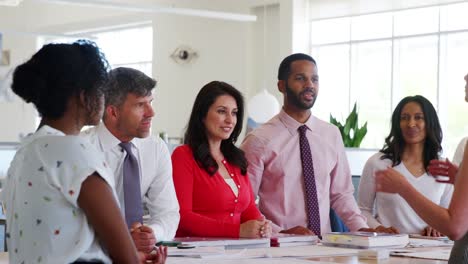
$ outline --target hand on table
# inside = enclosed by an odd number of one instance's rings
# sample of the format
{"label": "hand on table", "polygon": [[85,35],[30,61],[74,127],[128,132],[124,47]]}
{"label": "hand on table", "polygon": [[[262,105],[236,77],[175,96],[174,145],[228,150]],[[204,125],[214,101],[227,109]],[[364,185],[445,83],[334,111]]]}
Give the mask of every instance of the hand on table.
{"label": "hand on table", "polygon": [[388,227],[386,227],[382,225],[379,226],[375,228],[375,232],[380,233],[399,234],[400,233],[398,229],[392,226]]}
{"label": "hand on table", "polygon": [[435,229],[429,226],[428,226],[422,231],[421,235],[425,236],[438,237],[445,236],[442,233]]}
{"label": "hand on table", "polygon": [[309,229],[305,227],[301,226],[295,226],[295,227],[288,229],[280,231],[280,233],[290,234],[303,235],[315,235],[315,233]]}

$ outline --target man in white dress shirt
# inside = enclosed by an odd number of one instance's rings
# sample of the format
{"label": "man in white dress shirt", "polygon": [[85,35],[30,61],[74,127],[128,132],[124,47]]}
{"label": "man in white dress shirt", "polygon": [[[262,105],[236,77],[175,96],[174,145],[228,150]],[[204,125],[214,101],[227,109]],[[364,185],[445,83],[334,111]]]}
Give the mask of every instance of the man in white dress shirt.
{"label": "man in white dress shirt", "polygon": [[102,123],[84,132],[97,147],[105,153],[105,157],[115,176],[116,190],[123,214],[125,215],[125,206],[123,176],[123,168],[124,160],[127,154],[119,144],[123,142],[131,142],[131,151],[139,163],[141,200],[148,210],[150,218],[144,223],[128,223],[131,227],[130,231],[135,244],[140,251],[150,253],[157,241],[170,240],[174,237],[180,219],[179,208],[172,177],[172,168],[170,154],[166,145],[161,138],[150,135],[151,120],[154,115],[154,111],[151,104],[153,100],[152,91],[157,82],[138,70],[120,67],[113,70],[109,73],[109,80],[106,85],[105,111]]}

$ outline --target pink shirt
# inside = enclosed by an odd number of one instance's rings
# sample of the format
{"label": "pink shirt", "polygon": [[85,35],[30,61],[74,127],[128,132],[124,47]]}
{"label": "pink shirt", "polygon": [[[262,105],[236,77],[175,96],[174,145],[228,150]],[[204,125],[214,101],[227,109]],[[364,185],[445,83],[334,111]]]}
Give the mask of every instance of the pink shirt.
{"label": "pink shirt", "polygon": [[[259,209],[266,217],[274,223],[273,228],[275,232],[297,226],[307,226],[306,206],[304,196],[304,185],[299,145],[299,137],[298,128],[303,125],[281,110],[281,112],[259,128],[247,135],[241,147],[245,152],[249,164],[248,171],[254,194],[259,196]],[[368,226],[365,218],[361,213],[353,196],[354,189],[350,171],[339,130],[334,126],[311,115],[305,124],[309,129],[306,133],[311,149],[313,160],[320,214],[322,235],[331,231],[329,213],[331,206],[352,231]]]}

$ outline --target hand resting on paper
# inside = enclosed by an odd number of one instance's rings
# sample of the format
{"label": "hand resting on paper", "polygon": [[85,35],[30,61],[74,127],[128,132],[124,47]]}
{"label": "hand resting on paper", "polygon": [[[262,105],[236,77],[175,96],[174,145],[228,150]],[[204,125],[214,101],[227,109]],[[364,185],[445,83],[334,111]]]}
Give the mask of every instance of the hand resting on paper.
{"label": "hand resting on paper", "polygon": [[301,226],[295,226],[295,227],[288,229],[286,229],[279,232],[282,233],[289,234],[302,235],[315,235],[315,233],[309,229],[305,227]]}
{"label": "hand resting on paper", "polygon": [[396,228],[392,226],[386,227],[382,225],[375,227],[375,232],[380,233],[398,234],[400,234],[399,230]]}
{"label": "hand resting on paper", "polygon": [[442,233],[435,229],[429,226],[427,226],[421,233],[421,235],[426,236],[436,237],[440,237],[445,236]]}

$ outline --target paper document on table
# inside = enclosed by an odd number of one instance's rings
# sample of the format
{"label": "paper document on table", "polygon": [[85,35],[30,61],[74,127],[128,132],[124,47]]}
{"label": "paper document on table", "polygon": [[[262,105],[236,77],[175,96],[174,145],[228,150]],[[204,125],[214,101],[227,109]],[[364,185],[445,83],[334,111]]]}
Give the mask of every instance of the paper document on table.
{"label": "paper document on table", "polygon": [[409,234],[410,239],[411,238],[424,239],[434,240],[443,241],[450,241],[450,239],[446,236],[436,237],[420,235],[421,234]]}
{"label": "paper document on table", "polygon": [[[284,263],[291,264],[339,264],[335,262],[313,261],[308,260],[293,258],[259,258],[257,259],[243,259],[233,260],[235,259],[227,260],[222,260],[222,264],[286,264]],[[219,264],[220,262],[218,258],[217,262],[209,259],[208,259],[207,262],[203,262],[203,264]]]}
{"label": "paper document on table", "polygon": [[411,252],[392,252],[391,255],[393,256],[397,256],[408,257],[426,259],[441,260],[448,261],[448,260],[450,256],[451,248],[444,248],[442,249],[435,249],[427,251]]}
{"label": "paper document on table", "polygon": [[244,259],[265,258],[269,258],[269,254],[268,253],[259,251],[254,253],[255,252],[250,252],[246,249],[241,249],[243,250],[226,250],[224,254],[214,255],[216,254],[210,255],[205,255],[201,256],[201,258],[206,259],[217,259],[228,260],[233,259],[237,260]]}
{"label": "paper document on table", "polygon": [[409,241],[408,247],[449,247],[453,246],[454,242],[451,240],[438,240],[424,239],[414,238],[410,238]]}
{"label": "paper document on table", "polygon": [[315,257],[338,256],[357,256],[358,250],[354,249],[344,248],[329,247],[318,245],[312,245],[308,246],[301,246],[285,248],[277,247],[267,248],[249,249],[244,253],[247,255],[251,254],[255,255],[264,254],[269,256],[273,258],[286,257]]}
{"label": "paper document on table", "polygon": [[270,238],[250,238],[252,239],[244,238],[229,238],[207,237],[177,237],[173,240],[181,243],[198,247],[202,247],[209,246],[207,247],[223,246],[227,249],[233,249],[254,248],[266,248],[270,247]]}
{"label": "paper document on table", "polygon": [[175,247],[168,247],[168,256],[189,257],[197,257],[199,258],[205,256],[220,255],[224,255],[226,251],[223,246],[219,246],[221,247],[205,247],[186,249],[179,249]]}
{"label": "paper document on table", "polygon": [[[335,262],[319,261],[313,261],[300,259],[290,258],[264,258],[262,259],[257,259],[225,260],[222,261],[223,264],[286,264],[284,263],[291,264],[339,264]],[[166,264],[220,264],[220,259],[213,260],[207,259],[199,259],[171,257],[166,260]]]}

